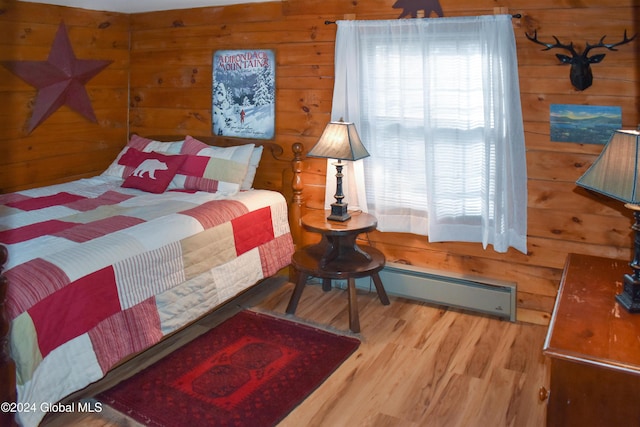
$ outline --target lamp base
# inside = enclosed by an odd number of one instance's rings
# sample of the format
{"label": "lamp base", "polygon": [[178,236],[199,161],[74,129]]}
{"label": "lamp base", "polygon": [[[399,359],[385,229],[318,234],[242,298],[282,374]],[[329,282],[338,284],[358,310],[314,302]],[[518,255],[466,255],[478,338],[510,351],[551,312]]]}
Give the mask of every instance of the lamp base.
{"label": "lamp base", "polygon": [[623,293],[616,295],[616,299],[628,312],[633,313],[640,313],[640,281],[633,278],[633,276],[626,274],[624,277],[624,284]]}
{"label": "lamp base", "polygon": [[347,210],[347,203],[332,203],[331,206],[331,214],[326,219],[336,221],[343,222],[349,220],[351,217]]}

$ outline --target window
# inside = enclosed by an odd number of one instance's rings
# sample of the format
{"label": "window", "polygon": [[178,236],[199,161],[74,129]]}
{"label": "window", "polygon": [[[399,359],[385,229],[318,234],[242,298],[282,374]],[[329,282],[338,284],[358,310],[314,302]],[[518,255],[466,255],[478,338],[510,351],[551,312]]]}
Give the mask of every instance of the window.
{"label": "window", "polygon": [[[505,252],[510,245],[526,254],[526,165],[514,38],[510,16],[450,18],[385,21],[339,21],[336,45],[336,80],[332,116],[354,122],[371,157],[365,159],[362,175],[350,179],[358,181],[357,190],[366,189],[358,205],[378,217],[380,230],[406,232],[427,235],[431,241],[475,241],[493,245],[496,251]],[[346,197],[357,191],[349,185]]]}

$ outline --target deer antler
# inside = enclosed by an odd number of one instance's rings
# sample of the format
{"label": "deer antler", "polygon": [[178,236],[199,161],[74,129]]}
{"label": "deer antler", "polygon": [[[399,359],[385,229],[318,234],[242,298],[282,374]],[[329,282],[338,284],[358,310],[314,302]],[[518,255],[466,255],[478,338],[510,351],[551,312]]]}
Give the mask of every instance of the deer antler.
{"label": "deer antler", "polygon": [[630,42],[636,38],[637,32],[633,37],[629,38],[627,36],[627,31],[625,28],[623,40],[617,43],[607,44],[603,43],[606,36],[605,34],[596,45],[592,45],[587,42],[585,49],[583,53],[586,56],[590,49],[594,48],[603,47],[609,50],[613,51],[617,51],[616,47]]}
{"label": "deer antler", "polygon": [[616,47],[630,42],[635,39],[637,34],[630,38],[628,38],[626,29],[623,40],[617,43],[604,44],[605,35],[601,38],[598,44],[591,45],[587,42],[585,48],[579,55],[574,48],[572,41],[568,45],[560,42],[558,38],[554,35],[555,44],[542,42],[538,40],[536,30],[532,36],[525,32],[526,38],[535,43],[545,46],[545,50],[549,50],[555,48],[565,49],[571,53],[571,57],[563,54],[555,54],[562,64],[571,64],[570,76],[571,82],[574,87],[579,90],[584,90],[592,85],[593,77],[590,64],[600,63],[606,55],[604,54],[596,54],[588,57],[588,54],[591,49],[601,47],[613,51],[617,51]]}
{"label": "deer antler", "polygon": [[532,38],[528,33],[525,32],[525,36],[531,41],[546,47],[546,48],[542,50],[549,50],[555,48],[561,48],[569,51],[575,55],[577,54],[573,46],[573,42],[567,45],[560,42],[556,36],[552,36],[556,42],[555,44],[547,43],[542,42],[538,40],[537,35],[537,30],[535,30]]}

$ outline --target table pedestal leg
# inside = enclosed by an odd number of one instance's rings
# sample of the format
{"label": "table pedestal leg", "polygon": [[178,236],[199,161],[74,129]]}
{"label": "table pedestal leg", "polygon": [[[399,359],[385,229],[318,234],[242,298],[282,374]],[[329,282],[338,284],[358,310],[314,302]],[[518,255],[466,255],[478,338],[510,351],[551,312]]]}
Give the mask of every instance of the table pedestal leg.
{"label": "table pedestal leg", "polygon": [[349,316],[350,328],[352,331],[357,333],[360,332],[359,316],[358,309],[356,289],[355,282],[355,278],[348,278],[348,294]]}
{"label": "table pedestal leg", "polygon": [[293,293],[286,309],[286,313],[291,314],[295,314],[299,300],[302,294],[303,290],[305,286],[308,275],[302,272],[297,272],[297,279]]}
{"label": "table pedestal leg", "polygon": [[381,280],[378,273],[377,272],[372,274],[373,281],[377,291],[378,296],[380,300],[383,305],[389,305],[390,303],[388,296],[384,288]]}
{"label": "table pedestal leg", "polygon": [[339,236],[323,236],[323,239],[319,245],[324,246],[324,254],[320,260],[319,264],[321,268],[325,268],[328,264],[337,259],[343,258],[346,256],[352,256],[355,254],[359,254],[364,260],[369,261],[371,260],[371,256],[360,248],[356,243],[357,234],[351,234],[353,235]]}

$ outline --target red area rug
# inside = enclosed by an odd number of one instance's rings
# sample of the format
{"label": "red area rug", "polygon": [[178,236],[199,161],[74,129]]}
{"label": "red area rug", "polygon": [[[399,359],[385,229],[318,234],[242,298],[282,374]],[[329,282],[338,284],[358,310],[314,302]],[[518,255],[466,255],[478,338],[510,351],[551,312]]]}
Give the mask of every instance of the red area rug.
{"label": "red area rug", "polygon": [[149,367],[98,396],[100,401],[148,426],[271,426],[276,424],[318,387],[332,372],[356,350],[360,343],[357,339],[338,335],[289,321],[258,313],[243,311]]}

